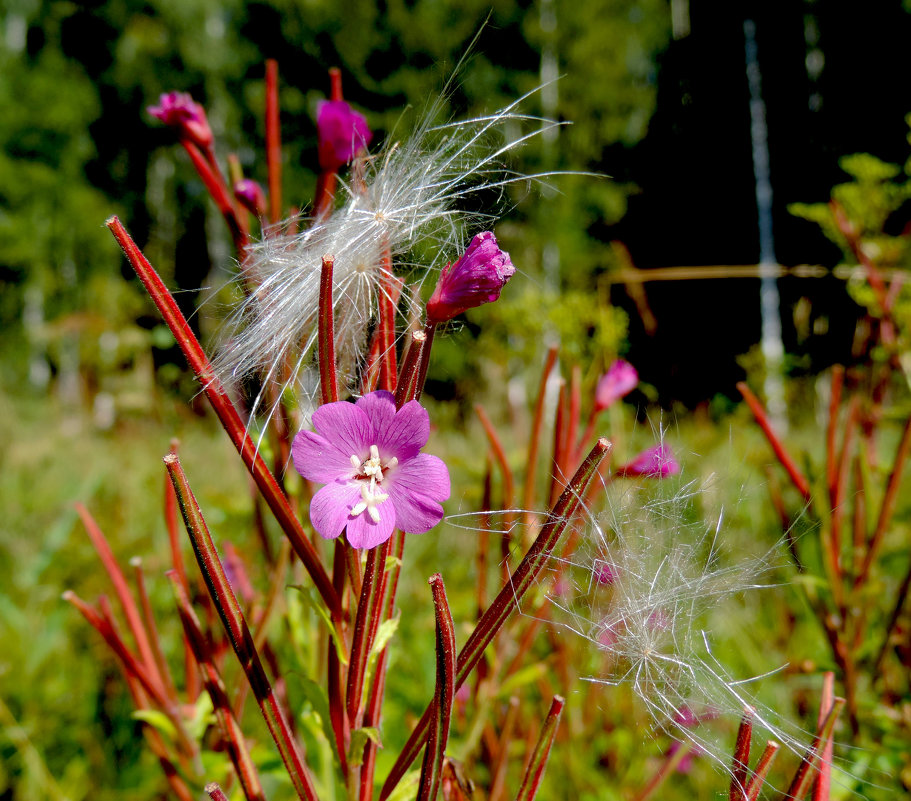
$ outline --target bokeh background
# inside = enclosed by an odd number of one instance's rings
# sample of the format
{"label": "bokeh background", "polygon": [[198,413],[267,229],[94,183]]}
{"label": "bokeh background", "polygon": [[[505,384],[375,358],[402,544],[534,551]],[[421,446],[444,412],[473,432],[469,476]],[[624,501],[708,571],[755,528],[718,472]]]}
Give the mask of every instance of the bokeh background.
{"label": "bokeh background", "polygon": [[[186,463],[204,476],[200,489],[225,527],[247,518],[242,476],[196,395],[196,383],[102,223],[116,213],[161,272],[205,342],[213,341],[224,310],[218,291],[236,271],[222,221],[174,137],[144,111],[165,90],[189,91],[207,110],[220,156],[236,152],[248,175],[264,182],[264,59],[275,58],[280,66],[285,198],[305,211],[312,200],[317,175],[315,105],[328,94],[328,67],[341,68],[346,98],[367,117],[378,141],[409,126],[460,67],[447,99],[453,117],[492,111],[531,91],[523,110],[572,123],[524,148],[514,166],[523,171],[591,172],[606,176],[556,175],[544,189],[514,186],[500,202],[498,236],[523,274],[481,330],[470,318],[457,341],[438,343],[429,394],[454,403],[453,421],[465,418],[478,385],[478,351],[493,355],[521,385],[543,356],[542,342],[555,339],[595,377],[619,352],[638,366],[644,384],[631,400],[641,409],[656,403],[678,418],[729,413],[738,397],[734,384],[759,362],[759,276],[735,277],[732,267],[757,265],[760,252],[744,22],[753,20],[767,127],[775,259],[784,266],[821,266],[817,277],[786,276],[779,281],[786,371],[812,377],[834,363],[850,363],[855,324],[863,312],[833,268],[843,252],[789,205],[827,201],[833,185],[849,180],[838,160],[862,151],[899,166],[907,159],[911,83],[904,79],[911,20],[907,2],[878,2],[861,8],[833,2],[732,3],[721,0],[459,0],[277,0],[273,2],[186,0],[5,0],[0,9],[0,594],[0,798],[153,798],[161,789],[139,744],[118,675],[91,633],[58,598],[66,586],[91,594],[103,590],[94,556],[76,523],[73,501],[90,503],[124,554],[144,553],[159,568],[161,457],[172,434],[183,439]],[[900,233],[907,222],[904,183],[889,194],[886,233]],[[712,278],[647,280],[648,270],[712,267]],[[876,182],[871,161],[855,179]]]}

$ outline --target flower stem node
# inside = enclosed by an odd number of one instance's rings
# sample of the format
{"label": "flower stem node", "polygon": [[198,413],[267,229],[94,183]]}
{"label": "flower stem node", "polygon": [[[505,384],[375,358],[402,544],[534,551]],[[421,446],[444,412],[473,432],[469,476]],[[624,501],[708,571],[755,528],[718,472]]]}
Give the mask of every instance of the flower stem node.
{"label": "flower stem node", "polygon": [[395,527],[409,533],[424,533],[439,523],[443,516],[442,504],[450,495],[450,482],[447,467],[438,457],[420,452],[429,438],[429,415],[417,401],[410,401],[396,411],[394,396],[387,391],[376,391],[363,396],[354,403],[343,401],[321,405],[312,415],[316,432],[300,431],[293,442],[292,453],[295,467],[304,478],[325,485],[314,495],[310,508],[310,519],[315,529],[326,539],[338,537],[347,527],[347,539],[354,548],[373,548],[389,539]]}
{"label": "flower stem node", "polygon": [[498,299],[503,286],[516,271],[508,254],[500,249],[493,233],[488,231],[475,236],[462,256],[455,262],[444,268],[438,283],[427,305],[427,322],[435,324],[450,320],[467,310]]}

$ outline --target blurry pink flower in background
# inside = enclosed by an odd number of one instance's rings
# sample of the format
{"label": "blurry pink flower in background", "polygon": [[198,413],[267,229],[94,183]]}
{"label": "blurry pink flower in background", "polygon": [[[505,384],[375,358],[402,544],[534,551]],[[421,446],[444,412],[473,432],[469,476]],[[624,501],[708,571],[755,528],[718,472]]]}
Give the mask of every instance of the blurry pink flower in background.
{"label": "blurry pink flower in background", "polygon": [[337,170],[349,162],[360,149],[366,148],[372,138],[372,133],[369,128],[365,117],[352,109],[350,105],[344,100],[319,101],[317,109],[318,154],[320,166],[324,170]]}
{"label": "blurry pink flower in background", "polygon": [[354,548],[372,548],[388,540],[395,528],[410,533],[424,533],[438,524],[444,515],[441,503],[450,495],[450,481],[447,467],[438,457],[420,453],[430,434],[429,413],[416,401],[410,401],[397,410],[393,394],[375,390],[352,403],[343,401],[321,405],[313,414],[312,421],[318,432],[300,431],[292,443],[292,454],[295,467],[304,478],[324,485],[313,497],[310,507],[310,521],[323,538],[337,538],[347,526],[347,539]]}
{"label": "blurry pink flower in background", "polygon": [[602,410],[607,408],[617,400],[623,397],[633,390],[638,384],[638,374],[633,365],[621,358],[612,363],[607,372],[602,376],[597,385],[595,402],[596,410]]}
{"label": "blurry pink flower in background", "polygon": [[515,271],[508,254],[500,249],[493,233],[488,231],[475,236],[462,256],[455,262],[444,267],[434,292],[427,304],[427,323],[438,323],[448,321],[465,311],[483,304],[497,300],[503,287]]}
{"label": "blurry pink flower in background", "polygon": [[639,477],[662,478],[680,473],[680,466],[674,457],[670,447],[662,443],[638,454],[631,462],[618,468],[615,475],[619,477]]}
{"label": "blurry pink flower in background", "polygon": [[204,149],[210,148],[213,142],[213,136],[204,108],[193,100],[188,93],[173,91],[160,95],[159,106],[148,106],[147,111],[150,115],[158,119],[166,125],[177,129],[179,136],[187,139]]}
{"label": "blurry pink flower in background", "polygon": [[255,181],[251,179],[242,179],[234,183],[233,191],[235,197],[241,204],[241,205],[253,214],[259,217],[265,216],[266,210],[266,201],[264,193],[260,185]]}

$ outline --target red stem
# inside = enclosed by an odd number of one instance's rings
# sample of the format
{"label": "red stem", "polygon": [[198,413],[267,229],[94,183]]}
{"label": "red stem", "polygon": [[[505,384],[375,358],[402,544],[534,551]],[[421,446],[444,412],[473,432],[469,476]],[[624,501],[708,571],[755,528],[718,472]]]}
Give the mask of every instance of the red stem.
{"label": "red stem", "polygon": [[556,362],[559,348],[553,344],[548,350],[544,368],[541,375],[536,402],[527,454],[526,471],[523,498],[523,505],[527,535],[533,530],[535,518],[532,508],[534,504],[535,488],[535,473],[540,445],[543,422],[547,383]]}
{"label": "red stem", "polygon": [[254,694],[299,798],[309,801],[318,801],[313,784],[299,748],[292,736],[289,724],[277,700],[267,677],[239,604],[227,579],[207,526],[177,456],[169,453],[164,460],[175,489],[186,528],[209,592],[235,653]]}
{"label": "red stem", "polygon": [[732,763],[731,774],[731,779],[729,787],[729,801],[745,801],[747,790],[747,778],[751,741],[753,711],[747,707],[742,717],[738,731]]}
{"label": "red stem", "polygon": [[787,472],[797,490],[806,502],[811,501],[811,495],[809,483],[798,468],[773,429],[766,413],[760,401],[744,382],[738,382],[737,387],[751,410],[757,422],[764,433],[776,456]]}
{"label": "red stem", "polygon": [[436,623],[436,687],[432,710],[434,722],[429,731],[420,777],[417,801],[435,801],[440,788],[445,751],[448,739],[454,694],[456,651],[455,632],[441,574],[435,574],[429,581],[432,590]]}
{"label": "red stem", "polygon": [[327,606],[334,621],[341,620],[341,607],[339,599],[313,545],[306,536],[288,501],[251,440],[237,411],[214,372],[210,363],[194,334],[159,276],[116,217],[112,217],[106,223],[160,312],[201,384],[212,407],[251,474],[279,524],[287,536]]}
{"label": "red stem", "polygon": [[547,762],[565,702],[561,696],[555,694],[548,714],[543,726],[530,763],[517,796],[517,801],[533,801],[539,788]]}
{"label": "red stem", "polygon": [[265,113],[266,149],[269,195],[269,217],[272,224],[278,223],[282,217],[282,163],[278,77],[278,65],[275,59],[267,59],[265,67],[266,108]]}
{"label": "red stem", "polygon": [[266,801],[256,768],[250,756],[243,733],[232,711],[222,679],[212,660],[209,648],[197,617],[175,571],[168,571],[176,597],[179,616],[187,639],[190,643],[195,657],[203,673],[206,689],[211,699],[218,724],[229,756],[240,781],[246,798],[250,801]]}
{"label": "red stem", "polygon": [[158,689],[158,696],[166,697],[165,683],[159,669],[157,661],[139,612],[131,593],[126,579],[116,560],[104,534],[87,509],[78,502],[75,507],[113,585],[122,609],[137,646],[143,666],[148,673],[149,680],[153,682]]}
{"label": "red stem", "polygon": [[[485,650],[510,616],[518,607],[525,593],[534,583],[581,504],[586,488],[610,448],[608,440],[600,439],[582,464],[553,508],[536,539],[521,562],[477,624],[458,656],[455,690],[459,689],[481,659]],[[380,801],[385,801],[416,756],[426,738],[430,726],[431,710],[427,709],[399,755],[381,792]]]}
{"label": "red stem", "polygon": [[323,404],[339,401],[335,347],[333,297],[333,282],[334,260],[332,255],[326,254],[322,259],[320,282],[318,322],[318,361],[320,381],[321,400]]}
{"label": "red stem", "polygon": [[754,770],[747,787],[747,801],[756,801],[762,789],[764,782],[773,761],[778,752],[780,745],[773,741],[768,741],[764,750]]}
{"label": "red stem", "polygon": [[[823,744],[818,774],[813,789],[812,801],[829,801],[830,794],[833,748],[833,741],[829,736]],[[834,672],[828,671],[823,674],[823,681],[817,727],[820,729],[824,726],[827,715],[831,712],[834,702]]]}

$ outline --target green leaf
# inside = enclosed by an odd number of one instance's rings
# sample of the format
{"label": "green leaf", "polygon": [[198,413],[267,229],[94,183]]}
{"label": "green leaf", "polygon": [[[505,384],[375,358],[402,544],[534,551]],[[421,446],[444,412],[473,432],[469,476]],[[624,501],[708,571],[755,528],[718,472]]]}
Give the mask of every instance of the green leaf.
{"label": "green leaf", "polygon": [[420,770],[414,770],[405,774],[394,790],[388,797],[387,801],[412,801],[415,797],[420,775]]}
{"label": "green leaf", "polygon": [[[311,716],[317,717],[323,734],[330,744],[334,744],[335,738],[331,723],[331,717],[327,693],[317,682],[299,673],[291,671],[285,676],[290,690],[298,688],[302,691],[305,701],[309,703],[312,710]],[[301,717],[305,717],[305,712],[301,711]]]}
{"label": "green leaf", "polygon": [[332,622],[328,610],[316,594],[313,587],[301,585],[290,585],[289,588],[299,591],[300,595],[308,604],[324,621],[328,629],[336,649],[337,655],[342,665],[348,665],[348,660],[344,644],[340,639],[335,627]]}
{"label": "green leaf", "polygon": [[385,621],[378,627],[374,642],[368,655],[370,658],[378,656],[394,635],[397,630],[399,625],[400,615],[397,614],[394,618]]}
{"label": "green leaf", "polygon": [[214,706],[208,692],[204,692],[199,695],[193,708],[193,713],[186,725],[187,730],[191,738],[198,742],[201,740],[207,728],[215,722]]}
{"label": "green leaf", "polygon": [[547,668],[545,664],[539,662],[528,666],[518,671],[507,678],[500,686],[497,693],[498,697],[508,697],[513,694],[518,689],[535,681],[546,673]]}
{"label": "green leaf", "polygon": [[172,743],[176,740],[177,732],[175,727],[171,720],[163,713],[157,710],[146,709],[133,711],[132,717],[145,723],[153,728],[165,737]]}
{"label": "green leaf", "polygon": [[351,732],[348,760],[350,766],[356,767],[362,765],[364,748],[369,740],[381,748],[382,744],[380,740],[378,728],[372,727],[362,727]]}

